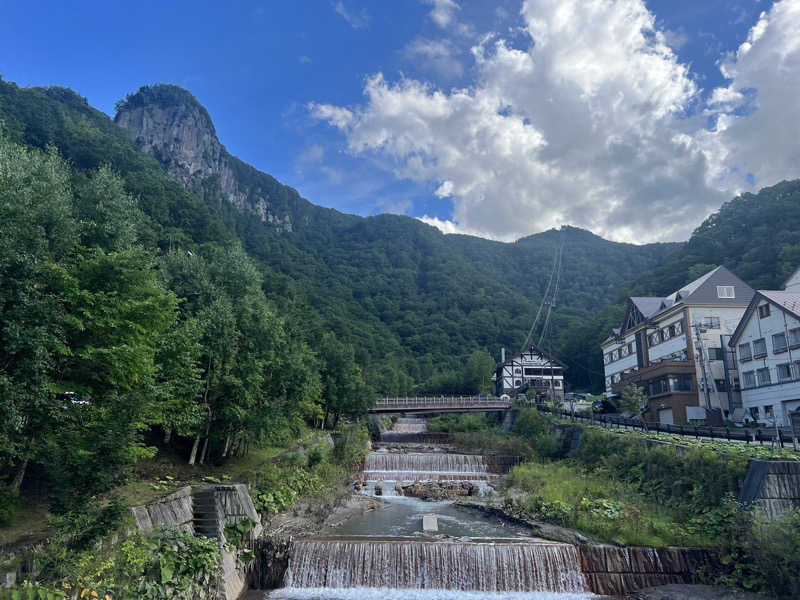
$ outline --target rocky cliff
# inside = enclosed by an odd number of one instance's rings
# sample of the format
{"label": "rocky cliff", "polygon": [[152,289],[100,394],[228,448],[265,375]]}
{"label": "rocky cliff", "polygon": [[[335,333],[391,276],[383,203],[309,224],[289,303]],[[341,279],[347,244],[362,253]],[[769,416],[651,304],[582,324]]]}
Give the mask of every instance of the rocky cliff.
{"label": "rocky cliff", "polygon": [[124,129],[139,149],[152,155],[162,163],[169,175],[208,201],[224,200],[240,212],[257,216],[261,221],[281,231],[292,231],[293,225],[289,212],[274,204],[270,191],[272,181],[258,181],[264,178],[271,180],[269,176],[259,172],[230,155],[219,141],[212,121],[206,109],[187,91],[175,86],[161,84],[144,87],[118,104],[115,122]]}

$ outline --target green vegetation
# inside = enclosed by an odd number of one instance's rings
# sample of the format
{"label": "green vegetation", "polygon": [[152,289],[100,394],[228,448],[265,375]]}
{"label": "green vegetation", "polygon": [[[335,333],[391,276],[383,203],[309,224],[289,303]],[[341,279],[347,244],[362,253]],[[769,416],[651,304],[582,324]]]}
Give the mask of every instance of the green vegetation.
{"label": "green vegetation", "polygon": [[701,535],[691,536],[680,526],[679,515],[645,499],[633,486],[617,479],[610,479],[605,475],[592,473],[563,462],[551,463],[528,462],[512,470],[509,482],[516,490],[524,492],[523,496],[515,501],[526,516],[535,520],[545,521],[579,530],[589,536],[602,541],[630,545],[664,546],[669,545],[707,545],[710,541]]}
{"label": "green vegetation", "polygon": [[[52,583],[48,586],[30,582],[0,594],[0,598],[20,599],[29,598],[45,600],[70,597],[75,590],[81,598],[94,598],[122,600],[144,599],[149,600],[203,600],[215,597],[216,591],[214,585],[217,579],[220,556],[216,540],[195,536],[181,529],[164,528],[146,536],[137,532],[109,550],[98,553],[95,548],[69,543],[70,553],[61,555],[44,554],[41,559],[47,569],[57,569],[57,573],[49,573]],[[50,544],[46,552],[54,552],[55,544]]]}
{"label": "green vegetation", "polygon": [[[522,438],[534,451],[534,461],[516,467],[510,475],[506,501],[510,510],[527,517],[575,528],[601,541],[629,544],[656,545],[695,545],[717,549],[726,571],[719,582],[788,599],[797,597],[798,587],[796,574],[800,563],[800,512],[789,511],[779,519],[768,523],[760,513],[743,508],[735,499],[747,471],[748,457],[742,452],[723,453],[705,444],[691,447],[653,443],[631,431],[620,434],[590,426],[575,426],[583,431],[579,446],[565,455],[559,434],[553,431],[554,421],[531,408],[524,410],[515,426],[513,436]],[[725,444],[726,449],[744,448],[736,444]],[[555,435],[557,442],[542,442]]]}

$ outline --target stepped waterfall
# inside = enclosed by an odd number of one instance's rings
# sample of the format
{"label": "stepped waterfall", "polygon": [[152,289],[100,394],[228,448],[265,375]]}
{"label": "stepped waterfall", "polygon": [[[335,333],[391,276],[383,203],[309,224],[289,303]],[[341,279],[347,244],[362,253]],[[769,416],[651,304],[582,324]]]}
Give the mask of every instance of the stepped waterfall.
{"label": "stepped waterfall", "polygon": [[[415,498],[403,497],[408,485],[425,482],[448,487],[465,485],[482,493],[493,493],[489,484],[516,463],[518,458],[451,453],[427,446],[419,436],[429,435],[424,418],[398,418],[382,440],[391,442],[366,455],[361,481],[361,493],[382,498],[382,508],[345,523],[328,537],[292,541],[282,587],[269,596],[277,600],[396,600],[412,598],[423,600],[456,600],[496,598],[506,600],[576,600],[592,597],[577,548],[571,545],[540,540],[454,506],[451,502],[428,502]],[[430,531],[422,527],[425,519],[439,523]]]}
{"label": "stepped waterfall", "polygon": [[535,543],[480,543],[304,540],[295,542],[292,551],[292,559],[285,580],[287,586],[303,588],[381,588],[424,589],[499,592],[541,591],[562,592],[587,592],[587,582],[580,568],[580,561],[576,548],[565,544]]}

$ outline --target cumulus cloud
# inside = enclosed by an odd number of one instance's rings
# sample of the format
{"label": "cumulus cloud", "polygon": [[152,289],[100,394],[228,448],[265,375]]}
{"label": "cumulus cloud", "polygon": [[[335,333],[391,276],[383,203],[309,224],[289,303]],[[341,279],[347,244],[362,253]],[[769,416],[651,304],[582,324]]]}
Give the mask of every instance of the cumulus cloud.
{"label": "cumulus cloud", "polygon": [[775,4],[769,12],[763,12],[736,53],[722,63],[722,72],[729,80],[729,86],[714,89],[706,113],[717,122],[715,129],[701,136],[712,166],[711,182],[728,190],[744,189],[753,184],[758,187],[774,184],[782,179],[800,177],[800,101],[800,36],[800,2],[786,0]]}
{"label": "cumulus cloud", "polygon": [[430,17],[440,28],[445,28],[455,21],[455,14],[461,7],[453,0],[425,0],[426,3],[432,6],[430,13]]}
{"label": "cumulus cloud", "polygon": [[405,47],[404,54],[407,59],[424,68],[432,71],[448,79],[459,78],[463,73],[463,65],[456,55],[457,51],[451,42],[444,40],[434,40],[423,38],[416,38]]}
{"label": "cumulus cloud", "polygon": [[353,29],[360,29],[369,27],[370,17],[366,10],[362,8],[362,10],[357,12],[348,9],[341,0],[339,0],[332,5],[334,9]]}
{"label": "cumulus cloud", "polygon": [[[452,220],[422,218],[445,231],[474,233],[499,239],[511,239],[566,223],[586,227],[615,240],[642,241],[685,239],[701,220],[744,184],[732,171],[754,173],[761,183],[772,183],[779,173],[796,176],[797,151],[787,152],[800,133],[800,105],[795,101],[800,71],[797,54],[798,2],[786,0],[761,17],[746,43],[723,65],[731,86],[714,92],[707,109],[686,65],[681,64],[642,0],[528,0],[521,8],[523,38],[513,43],[489,33],[472,49],[476,78],[468,88],[447,91],[413,78],[390,82],[379,73],[366,79],[363,105],[351,108],[312,104],[312,114],[344,132],[350,153],[375,155],[388,163],[396,176],[422,183],[453,204]],[[773,134],[780,134],[781,147],[768,149]],[[715,131],[704,129],[710,115],[718,120]],[[776,157],[772,165],[764,157]]]}

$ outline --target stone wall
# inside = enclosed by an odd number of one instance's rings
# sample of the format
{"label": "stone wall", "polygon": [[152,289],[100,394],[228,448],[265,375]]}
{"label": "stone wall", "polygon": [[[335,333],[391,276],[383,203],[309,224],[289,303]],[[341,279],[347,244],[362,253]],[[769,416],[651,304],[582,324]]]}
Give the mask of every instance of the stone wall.
{"label": "stone wall", "polygon": [[176,526],[184,528],[194,534],[193,521],[192,490],[191,486],[186,486],[152,503],[131,508],[138,529],[147,532],[158,526]]}
{"label": "stone wall", "polygon": [[743,503],[750,505],[764,513],[768,518],[773,519],[779,516],[792,507],[800,508],[800,461],[773,461],[751,460],[749,464],[748,474],[742,487],[740,499]]}
{"label": "stone wall", "polygon": [[705,576],[711,575],[720,569],[716,556],[710,551],[697,548],[678,548],[620,547],[605,545],[580,546],[582,569],[585,573],[592,592],[600,595],[621,596],[638,589],[674,583],[698,583]]}

